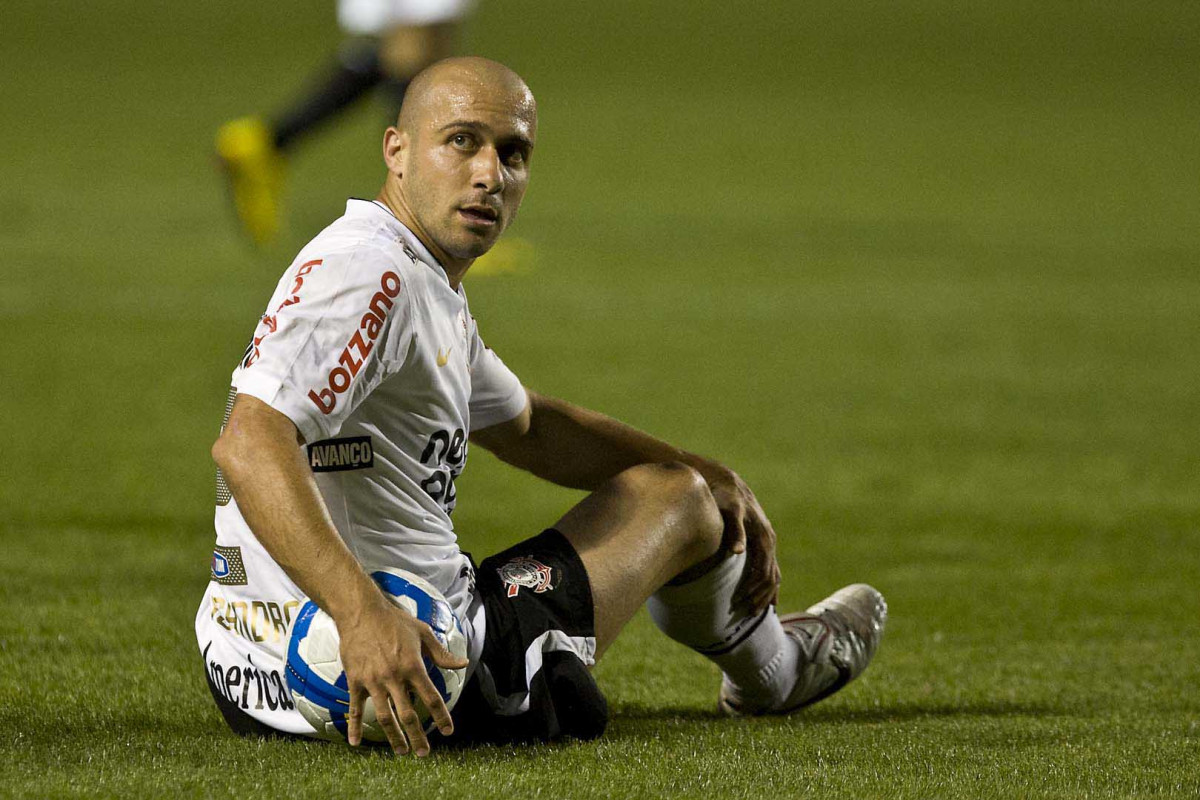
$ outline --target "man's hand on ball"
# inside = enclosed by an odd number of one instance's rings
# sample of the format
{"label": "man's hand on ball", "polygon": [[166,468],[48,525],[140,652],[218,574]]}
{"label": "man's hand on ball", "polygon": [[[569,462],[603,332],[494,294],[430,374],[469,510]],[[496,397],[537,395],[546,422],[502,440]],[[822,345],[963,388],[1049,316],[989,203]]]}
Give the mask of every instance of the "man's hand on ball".
{"label": "man's hand on ball", "polygon": [[341,659],[345,670],[350,701],[347,731],[349,744],[356,746],[361,743],[364,705],[368,697],[372,700],[377,719],[394,751],[402,756],[413,749],[417,756],[427,756],[430,749],[419,714],[412,699],[419,698],[429,712],[439,731],[446,736],[453,732],[453,724],[448,710],[424,667],[423,654],[427,654],[434,663],[443,668],[460,669],[467,665],[466,660],[457,658],[439,642],[430,628],[379,594],[364,606],[354,619],[338,620]]}

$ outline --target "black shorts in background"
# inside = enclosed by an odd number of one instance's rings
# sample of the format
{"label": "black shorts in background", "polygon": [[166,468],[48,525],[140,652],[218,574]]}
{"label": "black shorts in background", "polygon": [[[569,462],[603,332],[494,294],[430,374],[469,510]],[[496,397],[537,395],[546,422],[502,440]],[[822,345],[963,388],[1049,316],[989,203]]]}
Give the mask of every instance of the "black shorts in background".
{"label": "black shorts in background", "polygon": [[588,668],[595,655],[594,610],[590,584],[583,564],[570,542],[553,528],[484,560],[476,572],[476,589],[485,604],[486,630],[481,661],[454,709],[455,740],[501,743],[528,741],[550,741],[567,736],[588,740],[603,734],[608,718],[607,704]]}

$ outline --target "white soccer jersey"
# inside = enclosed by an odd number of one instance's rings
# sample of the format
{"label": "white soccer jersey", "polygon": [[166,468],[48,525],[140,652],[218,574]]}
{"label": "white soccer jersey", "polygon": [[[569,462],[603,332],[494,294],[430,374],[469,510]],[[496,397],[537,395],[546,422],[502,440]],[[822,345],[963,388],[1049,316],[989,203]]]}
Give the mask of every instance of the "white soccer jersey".
{"label": "white soccer jersey", "polygon": [[[454,482],[466,464],[468,432],[515,418],[528,400],[520,381],[481,340],[462,288],[452,290],[442,269],[417,238],[379,203],[351,199],[344,214],[303,249],[281,279],[240,365],[233,371],[230,407],[235,393],[254,396],[291,418],[307,442],[303,449],[338,532],[364,568],[399,567],[423,576],[446,595],[467,632],[472,665],[478,660],[484,635],[482,606],[474,596],[472,567],[458,546],[450,516],[456,501]],[[245,712],[280,731],[313,732],[292,706],[283,673],[285,632],[304,595],[259,544],[220,478],[215,519],[217,536],[211,580],[196,619],[197,638],[213,683]]]}

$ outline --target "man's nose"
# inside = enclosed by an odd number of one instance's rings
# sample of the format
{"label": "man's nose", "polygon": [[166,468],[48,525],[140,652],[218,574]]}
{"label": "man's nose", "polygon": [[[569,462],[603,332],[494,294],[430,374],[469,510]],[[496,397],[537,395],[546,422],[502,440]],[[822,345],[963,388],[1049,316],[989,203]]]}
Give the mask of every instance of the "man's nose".
{"label": "man's nose", "polygon": [[488,146],[479,149],[473,161],[473,186],[484,190],[489,194],[498,193],[504,186],[504,178],[499,156],[495,148]]}

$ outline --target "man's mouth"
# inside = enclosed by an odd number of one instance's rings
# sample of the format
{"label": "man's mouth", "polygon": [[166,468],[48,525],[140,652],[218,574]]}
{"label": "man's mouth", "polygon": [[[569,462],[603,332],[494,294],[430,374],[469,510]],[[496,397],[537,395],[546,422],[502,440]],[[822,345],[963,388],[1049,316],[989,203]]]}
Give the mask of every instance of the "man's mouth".
{"label": "man's mouth", "polygon": [[483,227],[489,227],[494,225],[498,222],[499,216],[498,211],[490,206],[479,204],[471,204],[459,208],[458,213],[465,221],[472,225]]}

